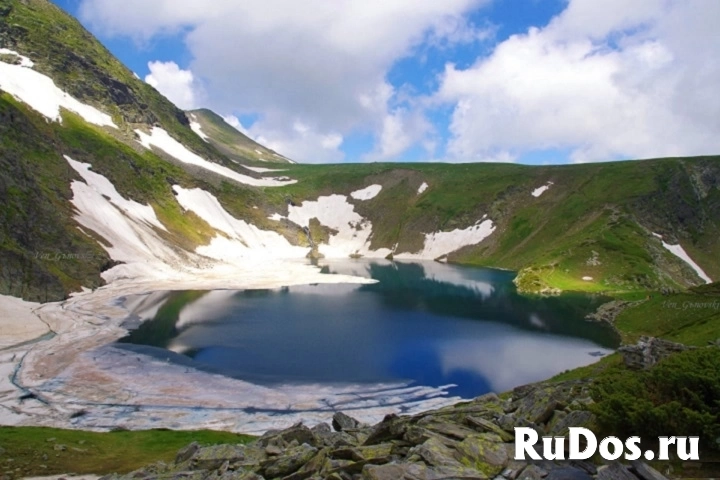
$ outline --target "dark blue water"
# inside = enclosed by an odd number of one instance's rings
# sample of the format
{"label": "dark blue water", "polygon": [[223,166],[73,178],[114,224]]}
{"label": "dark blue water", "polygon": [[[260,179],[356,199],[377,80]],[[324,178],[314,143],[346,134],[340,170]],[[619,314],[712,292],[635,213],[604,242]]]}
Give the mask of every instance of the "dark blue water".
{"label": "dark blue water", "polygon": [[512,282],[513,272],[450,266],[434,263],[397,263],[359,260],[325,263],[325,272],[363,275],[380,281],[370,285],[315,285],[267,290],[164,293],[159,295],[154,318],[143,323],[120,342],[143,347],[126,346],[203,369],[262,384],[313,383],[327,384],[402,381],[430,387],[457,384],[451,394],[469,398],[490,391],[501,391],[525,383],[540,380],[570,368],[588,364],[617,346],[617,338],[607,326],[585,321],[584,316],[595,309],[604,299],[579,294],[548,298],[531,298],[518,295]]}

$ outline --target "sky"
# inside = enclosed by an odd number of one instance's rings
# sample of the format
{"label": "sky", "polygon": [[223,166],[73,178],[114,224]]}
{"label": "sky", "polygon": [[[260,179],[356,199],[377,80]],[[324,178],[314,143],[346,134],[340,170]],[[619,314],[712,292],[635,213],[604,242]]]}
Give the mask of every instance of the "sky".
{"label": "sky", "polygon": [[247,135],[299,162],[313,163],[392,161],[505,162],[529,164],[558,164],[720,153],[720,36],[717,32],[720,4],[717,0],[369,0],[122,0],[53,0],[77,18],[128,67],[183,109],[210,108]]}

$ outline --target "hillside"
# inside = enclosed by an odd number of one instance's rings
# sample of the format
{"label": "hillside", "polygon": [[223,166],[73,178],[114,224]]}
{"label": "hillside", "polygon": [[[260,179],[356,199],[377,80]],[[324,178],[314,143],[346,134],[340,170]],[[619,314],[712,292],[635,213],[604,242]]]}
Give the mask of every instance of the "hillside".
{"label": "hillside", "polygon": [[187,112],[191,128],[202,138],[212,145],[229,158],[238,162],[295,163],[274,151],[269,149],[248,137],[230,125],[220,116],[208,109],[200,109]]}
{"label": "hillside", "polygon": [[[131,72],[75,20],[46,0],[0,0],[0,331],[0,457],[13,476],[58,473],[127,471],[158,459],[167,462],[142,469],[132,477],[238,475],[242,478],[360,478],[523,478],[578,478],[660,480],[664,477],[646,466],[596,468],[592,463],[524,465],[510,459],[515,426],[533,426],[548,434],[564,433],[569,425],[587,425],[605,434],[703,435],[704,446],[718,451],[718,408],[720,236],[720,156],[656,159],[557,166],[498,164],[386,163],[326,165],[300,165],[240,133],[211,110],[182,111]],[[327,424],[273,431],[246,446],[188,447],[175,458],[175,450],[190,441],[246,443],[251,439],[220,432],[179,432],[191,428],[216,428],[251,433],[284,426],[281,412],[300,405],[304,422],[320,419],[313,391],[324,387],[299,385],[277,390],[170,362],[170,349],[155,357],[112,347],[128,330],[128,320],[138,325],[159,311],[149,300],[179,289],[191,298],[209,290],[286,289],[290,286],[326,283],[369,283],[373,280],[327,273],[311,264],[320,257],[436,261],[513,270],[517,288],[527,295],[580,291],[599,304],[612,297],[592,318],[611,324],[629,354],[648,363],[633,371],[619,352],[545,382],[449,406],[458,400],[436,393],[371,427],[338,414],[334,433]],[[423,389],[362,391],[350,385],[341,387],[337,404],[320,395],[322,415],[336,408],[386,410],[423,394]],[[667,359],[652,348],[686,349],[647,337],[656,337],[692,347]],[[521,346],[507,354],[534,358],[545,353]],[[34,427],[114,430],[105,434]],[[504,297],[484,301],[501,312]],[[180,311],[182,301],[170,301],[166,309]],[[138,432],[159,425],[169,430]],[[288,348],[297,357],[296,338]]]}
{"label": "hillside", "polygon": [[[529,292],[572,290],[616,292],[687,288],[720,277],[720,164],[717,157],[663,159],[580,165],[534,167],[502,164],[381,164],[303,165],[279,163],[260,169],[260,161],[288,161],[238,132],[209,110],[184,113],[126,69],[76,21],[45,0],[0,0],[0,38],[2,77],[0,101],[0,194],[2,222],[0,229],[0,292],[38,301],[58,300],[83,287],[93,288],[118,278],[141,278],[152,264],[156,272],[186,271],[202,264],[232,261],[241,266],[248,257],[302,258],[308,255],[335,257],[355,256],[430,259],[519,270],[518,287]],[[63,99],[50,114],[37,100],[40,90]],[[23,82],[35,85],[35,91],[23,87]],[[116,223],[108,226],[108,211]]]}

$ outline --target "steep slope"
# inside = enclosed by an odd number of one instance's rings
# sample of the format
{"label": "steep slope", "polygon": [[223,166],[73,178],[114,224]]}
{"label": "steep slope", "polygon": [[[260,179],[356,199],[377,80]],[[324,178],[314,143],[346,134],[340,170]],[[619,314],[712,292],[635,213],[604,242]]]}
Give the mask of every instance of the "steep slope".
{"label": "steep slope", "polygon": [[76,22],[45,0],[0,0],[0,97],[0,292],[38,301],[60,299],[82,287],[92,288],[113,280],[208,274],[219,268],[257,268],[257,259],[364,256],[438,260],[519,270],[518,287],[529,292],[566,290],[625,291],[687,287],[720,277],[720,163],[718,157],[668,159],[549,167],[485,164],[394,164],[314,165],[278,164],[276,168],[258,168],[260,157],[274,157],[274,153],[246,138],[210,111],[182,112],[149,86],[138,80]]}
{"label": "steep slope", "polygon": [[229,158],[242,163],[255,161],[271,163],[294,163],[289,159],[251,139],[230,125],[220,116],[208,109],[200,109],[187,112],[191,128],[202,138],[212,145]]}

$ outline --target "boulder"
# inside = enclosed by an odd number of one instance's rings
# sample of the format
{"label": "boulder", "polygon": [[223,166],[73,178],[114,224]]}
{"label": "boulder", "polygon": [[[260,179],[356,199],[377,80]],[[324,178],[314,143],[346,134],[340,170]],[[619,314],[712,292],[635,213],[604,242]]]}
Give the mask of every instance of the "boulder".
{"label": "boulder", "polygon": [[422,444],[413,448],[409,451],[409,455],[417,454],[428,466],[443,466],[462,467],[463,465],[455,458],[457,454],[457,450],[452,449],[447,446],[435,438],[430,438]]}
{"label": "boulder", "polygon": [[[245,446],[239,445],[217,445],[215,446],[205,447],[197,449],[194,454],[189,458],[190,462],[194,469],[203,470],[219,469],[226,461],[234,464],[246,460]],[[257,460],[257,458],[252,458],[251,461]]]}
{"label": "boulder", "polygon": [[489,478],[492,478],[502,472],[510,459],[506,447],[499,437],[492,434],[483,434],[471,437],[464,440],[457,445],[456,459],[465,466],[478,470]]}
{"label": "boulder", "polygon": [[268,432],[258,439],[257,444],[263,447],[273,444],[280,446],[288,445],[294,442],[298,445],[307,444],[314,447],[319,446],[319,440],[309,428],[301,423],[298,423],[287,429],[280,431],[274,430]]}
{"label": "boulder", "polygon": [[293,473],[299,469],[313,458],[319,450],[307,444],[302,444],[300,446],[288,449],[282,456],[276,457],[265,461],[260,464],[260,473],[264,476],[270,478],[283,477]]}
{"label": "boulder", "polygon": [[620,347],[618,351],[622,354],[624,363],[628,368],[638,370],[650,368],[661,360],[669,356],[674,353],[684,351],[692,348],[685,345],[653,337],[642,336],[638,341],[636,345],[628,345]]}
{"label": "boulder", "polygon": [[467,416],[465,422],[467,424],[481,432],[493,433],[499,436],[504,442],[509,442],[514,440],[514,435],[512,435],[507,432],[494,423],[486,419],[472,416]]}
{"label": "boulder", "polygon": [[631,462],[631,469],[636,476],[643,480],[666,480],[668,479],[655,469],[643,462],[638,460]]}
{"label": "boulder", "polygon": [[541,468],[536,465],[531,465],[526,466],[520,473],[517,477],[517,480],[541,480],[548,476],[548,472]]}
{"label": "boulder", "polygon": [[551,470],[545,480],[592,480],[592,476],[589,475],[587,471],[580,469],[572,467],[567,467],[563,468],[558,468]]}
{"label": "boulder", "polygon": [[599,469],[596,478],[599,480],[638,480],[628,469],[618,462],[614,462],[607,466],[604,466]]}
{"label": "boulder", "polygon": [[593,424],[595,420],[595,416],[592,413],[585,410],[574,410],[569,413],[561,416],[557,421],[551,422],[548,433],[552,436],[567,436],[569,432],[569,427],[587,427]]}
{"label": "boulder", "polygon": [[336,431],[340,432],[346,430],[353,430],[357,429],[360,425],[359,421],[349,416],[342,412],[338,412],[333,415],[332,426]]}
{"label": "boulder", "polygon": [[407,429],[407,420],[393,414],[390,414],[385,417],[382,422],[371,428],[370,434],[364,444],[367,446],[381,443],[402,438]]}

